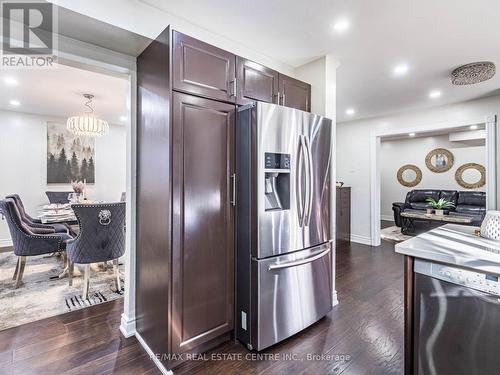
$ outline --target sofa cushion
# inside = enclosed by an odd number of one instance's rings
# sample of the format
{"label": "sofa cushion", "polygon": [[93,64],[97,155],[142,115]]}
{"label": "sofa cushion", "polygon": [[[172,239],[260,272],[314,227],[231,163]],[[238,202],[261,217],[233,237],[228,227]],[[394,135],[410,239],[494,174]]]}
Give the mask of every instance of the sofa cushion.
{"label": "sofa cushion", "polygon": [[455,212],[463,214],[478,215],[482,215],[486,210],[484,206],[468,205],[458,205],[455,210]]}
{"label": "sofa cushion", "polygon": [[446,200],[451,202],[455,205],[457,204],[458,196],[458,192],[454,190],[442,190],[440,193],[440,198],[446,199]]}
{"label": "sofa cushion", "polygon": [[458,197],[457,205],[467,205],[480,206],[485,207],[486,205],[486,194],[485,192],[475,191],[460,191]]}
{"label": "sofa cushion", "polygon": [[440,191],[438,190],[433,190],[427,189],[429,190],[412,190],[410,195],[406,198],[410,198],[408,203],[423,202],[427,203],[426,201],[429,197],[437,200],[439,199]]}
{"label": "sofa cushion", "polygon": [[432,208],[432,205],[428,202],[413,202],[409,204],[412,209],[419,210],[425,210],[428,208]]}

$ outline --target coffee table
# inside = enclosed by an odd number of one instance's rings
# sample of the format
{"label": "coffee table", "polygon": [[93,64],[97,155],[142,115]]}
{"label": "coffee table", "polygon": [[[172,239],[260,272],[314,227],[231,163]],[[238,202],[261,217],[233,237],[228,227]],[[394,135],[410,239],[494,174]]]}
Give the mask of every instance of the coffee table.
{"label": "coffee table", "polygon": [[473,218],[469,216],[458,215],[452,214],[443,215],[429,214],[425,212],[421,211],[413,210],[406,210],[401,213],[402,221],[402,225],[401,232],[404,234],[408,234],[413,232],[415,228],[414,223],[415,220],[426,221],[441,222],[445,223],[466,224],[470,224],[473,220]]}

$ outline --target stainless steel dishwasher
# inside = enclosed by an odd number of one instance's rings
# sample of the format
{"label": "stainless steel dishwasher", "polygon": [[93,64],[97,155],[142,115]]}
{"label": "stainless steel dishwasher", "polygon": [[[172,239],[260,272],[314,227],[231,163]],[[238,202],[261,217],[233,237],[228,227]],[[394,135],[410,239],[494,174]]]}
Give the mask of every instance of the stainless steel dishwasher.
{"label": "stainless steel dishwasher", "polygon": [[499,276],[417,259],[415,263],[414,316],[414,347],[415,353],[414,374],[423,375],[492,375],[500,373],[500,289]]}

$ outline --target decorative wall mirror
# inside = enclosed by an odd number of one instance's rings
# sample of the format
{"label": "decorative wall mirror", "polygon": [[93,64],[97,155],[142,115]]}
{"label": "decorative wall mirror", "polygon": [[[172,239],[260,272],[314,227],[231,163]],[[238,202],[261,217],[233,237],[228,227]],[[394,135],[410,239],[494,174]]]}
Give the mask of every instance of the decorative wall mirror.
{"label": "decorative wall mirror", "polygon": [[438,173],[442,173],[447,171],[451,169],[454,163],[454,156],[449,150],[442,148],[438,148],[433,150],[428,153],[425,160],[427,168],[433,172]]}
{"label": "decorative wall mirror", "polygon": [[460,186],[467,189],[475,189],[480,188],[484,186],[486,182],[485,167],[479,164],[475,163],[468,163],[463,165],[458,168],[455,174],[455,179]]}
{"label": "decorative wall mirror", "polygon": [[415,165],[408,164],[399,168],[397,172],[397,178],[399,183],[404,186],[408,187],[412,187],[416,186],[421,182],[422,178],[422,171]]}

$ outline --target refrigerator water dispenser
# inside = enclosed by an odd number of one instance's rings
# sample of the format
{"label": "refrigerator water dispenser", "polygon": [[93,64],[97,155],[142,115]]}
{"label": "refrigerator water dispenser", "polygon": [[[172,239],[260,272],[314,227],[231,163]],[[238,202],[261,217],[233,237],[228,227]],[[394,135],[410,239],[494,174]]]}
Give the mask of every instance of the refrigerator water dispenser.
{"label": "refrigerator water dispenser", "polygon": [[290,209],[290,154],[269,153],[265,153],[265,167],[264,171],[265,175],[264,181],[265,185],[264,191],[265,197],[265,211],[286,210]]}

